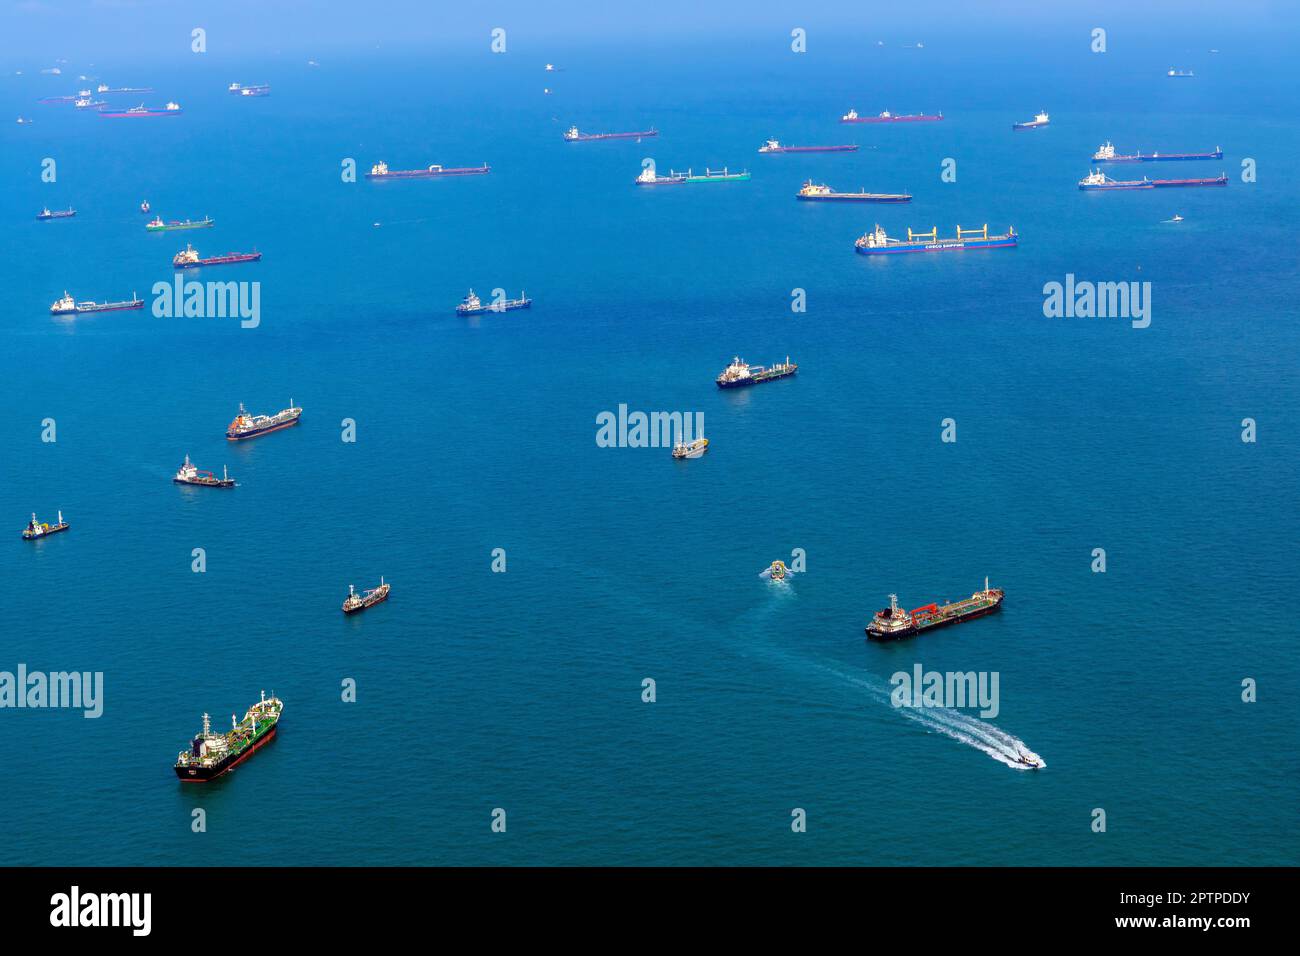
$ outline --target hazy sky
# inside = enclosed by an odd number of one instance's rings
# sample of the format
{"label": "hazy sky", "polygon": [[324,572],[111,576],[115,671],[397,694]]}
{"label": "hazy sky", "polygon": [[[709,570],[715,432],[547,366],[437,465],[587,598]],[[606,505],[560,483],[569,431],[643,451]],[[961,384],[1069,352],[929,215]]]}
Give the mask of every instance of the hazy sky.
{"label": "hazy sky", "polygon": [[1112,0],[1073,2],[1058,0],[663,0],[458,0],[218,0],[0,0],[0,70],[66,57],[75,60],[118,58],[127,55],[164,59],[189,53],[190,30],[202,26],[208,33],[209,50],[244,56],[280,53],[335,55],[343,51],[486,48],[493,27],[506,28],[508,42],[525,49],[544,42],[554,45],[708,43],[732,46],[749,36],[787,36],[796,25],[808,29],[809,43],[844,44],[848,39],[905,41],[968,38],[989,33],[1029,43],[1041,31],[1077,30],[1086,37],[1093,26],[1107,27],[1116,43],[1127,33],[1144,39],[1189,37],[1203,43],[1243,36],[1278,38],[1280,29],[1295,27],[1297,0]]}

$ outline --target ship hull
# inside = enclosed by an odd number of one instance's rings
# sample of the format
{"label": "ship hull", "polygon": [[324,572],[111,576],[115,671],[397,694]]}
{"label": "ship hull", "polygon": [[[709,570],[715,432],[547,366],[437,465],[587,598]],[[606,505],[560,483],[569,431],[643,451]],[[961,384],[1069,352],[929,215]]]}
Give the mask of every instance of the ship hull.
{"label": "ship hull", "polygon": [[641,132],[614,133],[602,134],[581,134],[576,137],[565,137],[565,142],[585,142],[618,139],[653,137],[658,136],[658,131],[645,131]]}
{"label": "ship hull", "polygon": [[291,420],[277,424],[256,429],[253,429],[236,434],[227,433],[226,438],[229,441],[238,441],[245,440],[257,437],[297,425],[299,423],[301,416],[297,416]]}
{"label": "ship hull", "polygon": [[260,261],[261,253],[254,254],[234,257],[218,257],[206,259],[201,259],[195,262],[174,262],[174,268],[178,270],[195,269],[210,266],[237,264]]}
{"label": "ship hull", "polygon": [[1095,185],[1091,185],[1079,184],[1079,191],[1123,191],[1142,190],[1154,188],[1153,184],[1149,181],[1145,182],[1124,182],[1111,184]]}
{"label": "ship hull", "polygon": [[753,376],[733,381],[715,380],[718,387],[724,389],[744,388],[796,375],[796,371],[784,371],[769,375]]}
{"label": "ship hull", "polygon": [[1018,244],[1018,237],[982,240],[954,240],[935,243],[901,243],[897,245],[872,248],[860,246],[856,247],[857,253],[865,255],[883,255],[905,253],[962,251],[1007,248],[1015,248]]}
{"label": "ship hull", "polygon": [[907,203],[912,201],[912,196],[901,194],[860,194],[847,193],[813,196],[797,195],[796,198],[802,201],[823,202],[856,202],[879,203]]}
{"label": "ship hull", "polygon": [[108,111],[100,109],[96,113],[102,118],[151,118],[171,116],[178,116],[182,114],[184,110],[167,110],[140,112],[136,113],[124,112]]}
{"label": "ship hull", "polygon": [[840,123],[859,124],[871,124],[942,121],[943,117],[939,115],[917,115],[919,116],[875,117],[859,117],[850,119],[842,118]]}
{"label": "ship hull", "polygon": [[146,225],[146,230],[152,232],[178,231],[203,228],[207,228],[214,225],[214,221],[202,221],[198,222],[183,222],[169,223],[159,226]]}
{"label": "ship hull", "polygon": [[371,173],[364,174],[366,179],[380,181],[385,180],[408,179],[425,179],[485,174],[491,171],[488,167],[474,167],[472,168],[448,168],[436,171],[428,170],[415,170],[393,171],[381,174]]}
{"label": "ship hull", "polygon": [[758,152],[768,154],[791,153],[851,152],[858,151],[859,145],[833,145],[831,146],[790,146],[771,149],[760,148]]}
{"label": "ship hull", "polygon": [[235,483],[233,480],[228,481],[196,481],[177,478],[173,478],[173,482],[178,484],[190,486],[226,488],[234,487]]}
{"label": "ship hull", "polygon": [[1227,177],[1222,177],[1161,180],[1152,180],[1152,187],[1157,188],[1166,188],[1212,186],[1227,186]]}
{"label": "ship hull", "polygon": [[918,626],[914,624],[907,628],[892,632],[876,632],[869,624],[864,630],[869,640],[882,641],[900,640],[912,637],[947,626],[972,620],[998,612],[1001,608],[1004,599],[1000,598],[995,602],[987,607],[972,610],[960,615],[956,615]]}
{"label": "ship hull", "polygon": [[237,756],[212,767],[190,766],[174,766],[176,774],[180,782],[193,783],[205,783],[215,779],[232,770],[276,737],[278,730],[278,723],[267,731],[254,743]]}
{"label": "ship hull", "polygon": [[1224,153],[1220,150],[1215,152],[1203,153],[1169,154],[1159,154],[1147,155],[1139,154],[1116,156],[1105,158],[1095,155],[1091,158],[1093,162],[1099,164],[1125,164],[1184,161],[1211,160],[1221,160]]}
{"label": "ship hull", "polygon": [[51,527],[38,534],[28,534],[25,530],[22,534],[23,540],[38,540],[60,532],[68,530],[70,527],[69,523],[64,525]]}
{"label": "ship hull", "polygon": [[388,600],[388,595],[387,594],[374,600],[362,603],[355,607],[350,608],[346,607],[342,608],[344,614],[356,614],[375,606]]}
{"label": "ship hull", "polygon": [[499,313],[531,308],[531,301],[527,303],[506,305],[498,308],[487,306],[474,309],[469,309],[458,306],[456,310],[458,315],[477,315],[491,313]]}
{"label": "ship hull", "polygon": [[1019,131],[1032,130],[1048,126],[1050,123],[1028,122],[1023,123],[1015,123],[1012,127],[1014,131]]}

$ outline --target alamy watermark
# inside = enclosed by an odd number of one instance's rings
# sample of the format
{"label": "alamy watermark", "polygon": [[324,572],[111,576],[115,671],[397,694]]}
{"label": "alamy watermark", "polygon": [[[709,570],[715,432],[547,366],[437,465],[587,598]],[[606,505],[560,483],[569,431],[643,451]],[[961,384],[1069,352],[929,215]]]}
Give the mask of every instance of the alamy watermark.
{"label": "alamy watermark", "polygon": [[686,444],[704,436],[704,412],[629,412],[627,404],[619,404],[617,412],[603,411],[597,414],[595,422],[598,427],[595,440],[598,447],[672,448],[677,444]]}
{"label": "alamy watermark", "polygon": [[1074,273],[1066,273],[1065,282],[1049,281],[1043,287],[1044,300],[1043,315],[1049,318],[1129,318],[1133,328],[1146,328],[1151,324],[1151,282],[1096,282],[1076,279]]}
{"label": "alamy watermark", "polygon": [[230,281],[226,282],[186,280],[178,273],[172,282],[158,281],[152,287],[153,300],[152,313],[157,318],[187,317],[208,318],[239,317],[241,328],[256,328],[260,323],[260,281]]}
{"label": "alamy watermark", "polygon": [[0,671],[0,708],[62,708],[83,709],[83,718],[98,719],[103,714],[103,672],[52,672],[28,671],[25,663],[19,663],[16,672]]}
{"label": "alamy watermark", "polygon": [[911,674],[901,671],[892,675],[889,682],[895,686],[889,697],[894,707],[958,709],[977,706],[981,708],[978,716],[988,719],[995,718],[1000,711],[999,692],[1000,672],[925,672],[921,664],[916,663]]}

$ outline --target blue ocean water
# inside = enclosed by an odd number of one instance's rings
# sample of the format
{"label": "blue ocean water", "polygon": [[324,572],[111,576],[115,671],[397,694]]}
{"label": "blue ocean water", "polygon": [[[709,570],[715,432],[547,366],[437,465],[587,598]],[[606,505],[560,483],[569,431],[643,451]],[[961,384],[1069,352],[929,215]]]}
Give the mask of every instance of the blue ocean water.
{"label": "blue ocean water", "polygon": [[[93,73],[182,102],[183,118],[108,121],[34,100],[73,91],[81,63],[48,78],[35,60],[0,81],[1,114],[37,120],[0,126],[7,374],[0,378],[5,463],[0,502],[14,536],[0,551],[11,606],[0,669],[104,671],[106,712],[0,710],[1,856],[26,864],[1296,864],[1299,791],[1294,743],[1297,421],[1295,98],[1284,49],[1205,39],[1173,51],[1148,35],[1096,57],[1074,33],[1038,42],[947,34],[918,50],[854,40],[796,57],[787,41],[527,47],[415,57],[353,56],[97,63]],[[261,325],[126,312],[55,320],[46,310],[65,288],[81,299],[148,294],[187,240],[206,254],[257,247],[262,262],[200,277],[261,282]],[[217,784],[179,786],[169,766],[208,711],[218,727],[267,690],[287,702],[279,740]],[[1074,188],[1104,139],[1125,149],[1225,149],[1224,160],[1139,171],[1232,177],[1228,188],[1085,196]],[[914,720],[888,704],[890,674],[924,669],[999,672],[1000,712],[983,731],[950,712]],[[866,645],[861,628],[893,591],[907,607],[968,595],[987,577],[1008,594],[1003,614],[895,646]],[[595,416],[618,407],[704,413],[710,454],[681,464],[661,449],[597,448]],[[1013,225],[1023,238],[1016,251],[864,259],[851,242],[877,221],[890,230]],[[1151,281],[1152,323],[1043,317],[1043,285],[1071,274],[1096,281]],[[662,167],[749,167],[750,183],[650,190],[631,186],[646,156]],[[432,182],[343,182],[346,159],[359,167],[492,164],[491,176]],[[300,427],[235,446],[222,438],[239,402],[268,413],[293,402],[306,409]],[[711,383],[731,357],[799,362],[798,378],[732,394]],[[912,191],[909,207],[801,204],[792,195],[808,177],[845,190]],[[532,295],[532,311],[465,321],[451,311],[469,286]],[[846,109],[945,112],[938,124],[850,128],[835,121]],[[233,493],[179,488],[168,480],[184,455],[241,481]],[[855,155],[758,156],[764,138],[860,143]],[[349,583],[373,587],[381,574],[394,585],[390,602],[352,618],[337,611]],[[62,509],[73,530],[34,545],[17,538],[29,512]],[[139,201],[167,218],[214,216],[212,231],[146,235]],[[564,144],[570,123],[592,130],[660,128],[656,140]],[[1045,757],[1044,772],[1018,772],[992,756],[1006,734]],[[799,547],[808,570],[775,587],[756,573]],[[272,83],[272,97],[248,101],[225,93],[230,81]],[[1050,129],[1013,135],[1010,123],[1050,110]],[[69,204],[75,220],[36,224],[36,210]],[[1194,81],[1166,80],[1169,65],[1195,67]],[[807,810],[808,832],[791,833],[791,809]],[[506,549],[508,572],[491,573],[492,549]],[[1258,703],[1240,701],[1245,678],[1259,682]],[[506,834],[489,830],[495,807],[508,811]],[[942,419],[956,420],[958,442],[940,442]],[[43,158],[57,160],[57,183],[40,181]],[[193,808],[207,810],[207,833],[190,831]],[[1258,422],[1258,442],[1241,442],[1242,419]],[[1093,548],[1106,549],[1107,573],[1091,573]],[[191,573],[192,548],[206,550],[207,572]]]}

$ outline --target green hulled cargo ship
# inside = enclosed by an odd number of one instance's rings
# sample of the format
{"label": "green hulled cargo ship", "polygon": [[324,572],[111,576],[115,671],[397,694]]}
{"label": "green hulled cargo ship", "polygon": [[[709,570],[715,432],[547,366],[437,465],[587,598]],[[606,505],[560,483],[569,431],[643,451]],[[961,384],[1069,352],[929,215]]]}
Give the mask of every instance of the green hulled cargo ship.
{"label": "green hulled cargo ship", "polygon": [[237,722],[232,714],[232,730],[223,734],[211,733],[209,714],[203,714],[203,731],[192,739],[189,749],[180,752],[174,769],[178,777],[182,782],[207,782],[227,772],[274,738],[284,703],[274,696],[268,699],[263,691],[260,701],[249,708],[242,720]]}
{"label": "green hulled cargo ship", "polygon": [[747,170],[734,173],[725,168],[720,171],[708,170],[703,174],[694,174],[689,169],[684,178],[685,182],[689,184],[696,183],[702,183],[732,181],[743,181],[751,179],[750,174]]}
{"label": "green hulled cargo ship", "polygon": [[156,217],[145,225],[147,231],[175,231],[210,227],[214,225],[214,220],[209,217],[197,221],[191,220],[164,222],[160,217]]}

